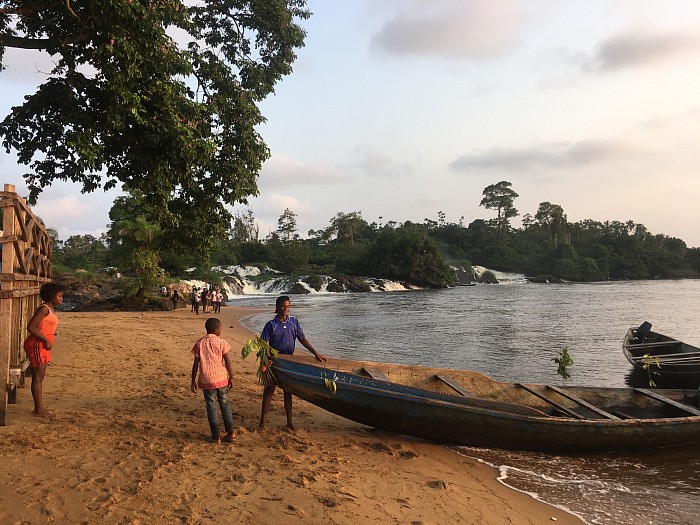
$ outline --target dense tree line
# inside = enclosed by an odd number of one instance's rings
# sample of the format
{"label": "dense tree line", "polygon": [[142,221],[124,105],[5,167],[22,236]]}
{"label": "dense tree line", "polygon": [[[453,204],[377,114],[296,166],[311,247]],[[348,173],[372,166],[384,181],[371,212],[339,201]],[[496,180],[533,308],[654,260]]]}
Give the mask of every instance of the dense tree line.
{"label": "dense tree line", "polygon": [[[194,249],[187,244],[181,228],[157,226],[147,200],[137,192],[117,199],[110,212],[109,231],[99,239],[89,235],[73,236],[62,242],[56,238],[54,250],[57,268],[94,270],[111,266],[136,277],[142,287],[152,284],[165,273],[174,276],[192,275],[207,279],[215,278],[208,269],[215,265],[263,264],[289,274],[381,277],[427,287],[440,287],[456,284],[454,267],[469,268],[476,264],[499,270],[519,272],[536,277],[577,281],[696,277],[700,276],[700,249],[687,247],[682,240],[661,234],[652,234],[641,223],[587,220],[569,223],[562,206],[544,201],[533,214],[524,214],[521,228],[511,228],[510,219],[518,215],[513,203],[517,195],[506,181],[485,188],[482,206],[497,213],[495,219],[478,219],[465,226],[462,217],[457,224],[447,221],[444,212],[438,212],[438,220],[425,219],[423,223],[389,221],[382,225],[365,221],[360,212],[337,213],[326,228],[309,231],[305,239],[298,232],[295,213],[288,209],[279,217],[277,230],[262,240],[252,209],[235,214],[227,234],[211,241],[213,250]],[[185,273],[193,267],[195,273]]]}
{"label": "dense tree line", "polygon": [[687,247],[683,240],[662,234],[653,234],[641,223],[612,221],[601,222],[588,219],[570,223],[562,206],[547,201],[541,202],[534,214],[527,213],[522,216],[522,228],[512,228],[507,220],[517,215],[513,202],[518,195],[510,189],[510,183],[503,181],[485,189],[482,205],[499,213],[496,219],[477,219],[465,228],[460,224],[433,224],[433,234],[447,258],[468,259],[474,263],[497,269],[521,272],[533,276],[550,276],[571,281],[598,281],[603,280],[700,277],[700,249]]}

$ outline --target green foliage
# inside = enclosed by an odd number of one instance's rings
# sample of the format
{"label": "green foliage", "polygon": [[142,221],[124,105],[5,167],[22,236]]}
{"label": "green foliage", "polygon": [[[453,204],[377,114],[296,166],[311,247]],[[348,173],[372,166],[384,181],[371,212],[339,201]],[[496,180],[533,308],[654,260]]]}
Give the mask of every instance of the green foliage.
{"label": "green foliage", "polygon": [[500,240],[504,240],[509,227],[509,219],[518,216],[518,211],[513,205],[515,200],[519,195],[511,188],[512,184],[507,181],[500,181],[499,183],[487,186],[483,192],[484,197],[480,203],[480,205],[488,209],[496,210],[497,214],[496,224],[497,236]]}
{"label": "green foliage", "polygon": [[318,292],[324,284],[324,279],[318,275],[309,275],[304,281],[312,288]]}
{"label": "green foliage", "polygon": [[267,246],[270,265],[274,268],[288,274],[293,274],[302,272],[306,267],[310,258],[311,253],[311,249],[307,243],[298,240],[289,242],[288,244],[284,244],[278,237],[274,235],[268,242]]}
{"label": "green foliage", "polygon": [[658,356],[653,356],[648,353],[642,356],[643,369],[647,370],[648,376],[648,380],[649,384],[653,389],[658,385],[653,381],[652,376],[656,375],[657,376],[661,374],[653,369],[652,371],[652,366],[656,366],[656,368],[661,368],[660,360]]}
{"label": "green foliage", "polygon": [[340,212],[331,220],[331,227],[326,231],[336,235],[337,242],[341,243],[354,244],[356,241],[368,238],[370,228],[366,221],[361,217],[361,212],[344,213]]}
{"label": "green foliage", "polygon": [[[258,193],[256,178],[270,152],[256,130],[265,120],[258,106],[282,77],[291,73],[296,50],[304,44],[305,32],[297,23],[311,16],[303,0],[204,0],[195,3],[178,0],[90,0],[78,2],[34,1],[29,8],[23,0],[4,1],[0,18],[0,71],[6,46],[46,51],[55,64],[47,79],[0,123],[0,136],[6,151],[16,150],[19,162],[30,167],[25,177],[31,202],[56,179],[78,182],[85,192],[121,186],[140,193],[154,215],[149,218],[163,229],[179,229],[192,249],[212,247],[204,241],[229,229],[231,216],[227,207]],[[177,42],[169,35],[177,33]]]}
{"label": "green foliage", "polygon": [[236,244],[249,243],[255,243],[258,241],[259,231],[259,227],[256,223],[252,209],[246,207],[246,211],[235,213],[233,220],[233,224],[229,232],[229,239]]}
{"label": "green foliage", "polygon": [[338,273],[354,275],[372,273],[372,271],[367,267],[371,265],[368,253],[371,247],[370,243],[366,241],[359,241],[351,244],[347,243],[339,242],[332,244],[327,250],[331,258],[333,269],[333,273]]}
{"label": "green foliage", "polygon": [[296,220],[296,215],[291,209],[287,208],[278,220],[277,238],[285,245],[289,245],[293,241],[298,239]]}
{"label": "green foliage", "polygon": [[207,283],[221,285],[222,283],[221,276],[215,272],[211,271],[210,267],[204,264],[200,264],[199,266],[196,266],[192,272],[189,272],[188,277],[190,279],[203,281]]}
{"label": "green foliage", "polygon": [[535,216],[537,223],[549,233],[549,240],[556,249],[560,240],[565,235],[566,225],[567,218],[561,206],[547,202],[541,202]]}
{"label": "green foliage", "polygon": [[380,230],[366,257],[367,273],[374,276],[414,283],[420,286],[439,287],[456,284],[455,272],[445,263],[437,247],[436,243],[425,226],[407,223],[397,228],[385,227]]}
{"label": "green foliage", "polygon": [[147,248],[143,247],[136,250],[132,253],[132,261],[136,280],[139,286],[139,292],[156,286],[162,279],[164,275],[159,266],[159,258],[158,254]]}
{"label": "green foliage", "polygon": [[271,368],[272,363],[271,359],[278,356],[278,351],[273,348],[264,340],[258,336],[247,341],[244,345],[241,351],[241,357],[245,360],[251,353],[255,353],[258,366],[256,373],[259,380],[266,386],[274,383],[274,374]]}
{"label": "green foliage", "polygon": [[239,248],[240,252],[239,263],[242,264],[259,262],[263,261],[267,261],[270,259],[268,247],[262,243],[256,242],[250,242],[248,243],[242,243]]}
{"label": "green foliage", "polygon": [[488,284],[498,284],[499,281],[493,272],[489,270],[486,270],[480,275],[478,280],[483,283]]}
{"label": "green foliage", "polygon": [[[521,230],[508,228],[504,238],[499,240],[499,222],[477,219],[465,227],[461,217],[459,224],[449,223],[444,213],[439,212],[437,221],[426,219],[424,224],[387,222],[383,227],[366,223],[359,212],[335,214],[327,228],[309,232],[309,240],[300,239],[296,231],[296,214],[288,209],[280,218],[280,229],[262,242],[257,239],[257,228],[252,210],[248,210],[219,232],[206,229],[198,210],[194,225],[180,227],[171,222],[158,220],[158,213],[139,192],[134,191],[116,200],[110,212],[111,224],[107,235],[99,240],[89,236],[75,236],[63,243],[53,234],[54,268],[85,268],[89,270],[117,264],[122,272],[147,276],[154,265],[145,249],[159,256],[161,269],[181,277],[187,268],[197,267],[194,277],[216,283],[220,277],[208,269],[213,265],[252,264],[268,266],[289,274],[321,274],[346,277],[338,289],[368,290],[367,282],[352,276],[370,276],[396,280],[427,287],[441,287],[457,284],[455,271],[446,264],[456,267],[464,266],[461,282],[472,281],[466,277],[472,263],[499,270],[520,272],[539,277],[539,282],[578,281],[600,281],[609,279],[672,278],[700,277],[700,248],[687,248],[683,240],[649,233],[643,225],[632,222],[600,222],[589,220],[570,223],[560,206],[546,202],[541,203],[536,217],[526,213]],[[483,282],[497,282],[494,274],[486,273],[479,279]],[[199,237],[200,249],[192,248],[193,237]],[[215,247],[211,253],[202,244]],[[144,279],[144,286],[153,279]]]}
{"label": "green foliage", "polygon": [[70,237],[62,244],[56,237],[52,253],[52,263],[56,266],[69,270],[83,269],[89,271],[94,271],[111,265],[111,256],[105,243],[105,237],[98,239],[91,235],[75,235]]}
{"label": "green foliage", "polygon": [[563,384],[570,379],[570,368],[574,363],[568,352],[568,348],[564,347],[558,357],[553,358],[553,361],[558,364],[557,374],[561,376]]}
{"label": "green foliage", "polygon": [[322,372],[322,377],[324,380],[324,384],[327,389],[334,395],[336,394],[337,390],[337,385],[338,377],[336,373],[333,374],[333,377],[330,377],[329,373],[324,370]]}

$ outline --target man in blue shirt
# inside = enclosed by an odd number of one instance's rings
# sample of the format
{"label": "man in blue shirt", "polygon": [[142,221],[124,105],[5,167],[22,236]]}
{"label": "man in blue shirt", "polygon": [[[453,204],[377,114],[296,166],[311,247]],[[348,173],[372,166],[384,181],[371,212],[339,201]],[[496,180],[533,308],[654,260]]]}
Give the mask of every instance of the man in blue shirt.
{"label": "man in blue shirt", "polygon": [[[303,331],[297,319],[289,315],[290,305],[290,300],[288,296],[279,296],[276,301],[275,317],[267,322],[260,337],[281,354],[286,354],[290,355],[294,353],[296,340],[297,340],[314,355],[317,360],[323,362],[327,361],[326,356],[319,354],[305,336]],[[267,415],[276,385],[272,384],[264,387],[262,403],[262,411],[259,426],[259,430],[265,430]],[[292,415],[292,394],[284,391],[284,404],[288,428],[294,430]]]}

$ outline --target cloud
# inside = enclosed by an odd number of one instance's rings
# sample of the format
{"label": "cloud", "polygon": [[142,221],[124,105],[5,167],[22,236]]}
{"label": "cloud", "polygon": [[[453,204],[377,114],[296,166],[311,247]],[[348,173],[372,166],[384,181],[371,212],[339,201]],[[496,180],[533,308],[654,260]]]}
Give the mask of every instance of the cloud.
{"label": "cloud", "polygon": [[102,203],[93,197],[74,195],[55,196],[44,193],[39,199],[38,203],[32,208],[34,213],[41,218],[48,227],[56,229],[60,239],[64,240],[73,235],[83,235],[88,234],[98,237],[108,229],[106,225],[109,220],[103,209]]}
{"label": "cloud", "polygon": [[483,59],[498,55],[511,47],[522,19],[522,15],[515,0],[505,0],[497,2],[490,0],[444,0],[437,2],[426,2],[422,0],[397,2],[398,11],[372,36],[371,45],[375,48],[398,56],[439,56],[463,59]]}
{"label": "cloud", "polygon": [[264,164],[259,180],[259,186],[264,187],[279,187],[305,185],[333,185],[348,180],[348,176],[340,170],[320,164],[308,164],[288,157],[275,155]]}
{"label": "cloud", "polygon": [[466,172],[477,169],[486,170],[492,169],[518,171],[533,171],[554,168],[587,165],[599,162],[607,161],[626,156],[631,153],[631,148],[623,142],[602,140],[598,141],[591,140],[571,143],[557,143],[541,144],[526,148],[515,148],[509,149],[495,148],[482,152],[464,155],[453,161],[450,165],[451,170],[458,172]]}
{"label": "cloud", "polygon": [[691,32],[666,32],[634,30],[610,37],[599,44],[593,55],[582,62],[582,68],[587,71],[608,71],[662,62],[693,53],[700,50],[700,38]]}
{"label": "cloud", "polygon": [[443,198],[436,196],[424,195],[426,196],[421,197],[416,200],[417,203],[424,206],[435,206],[440,204],[443,202]]}
{"label": "cloud", "polygon": [[308,207],[308,204],[303,204],[295,197],[278,193],[272,193],[268,199],[269,203],[274,207],[282,210],[281,214],[285,209],[289,209],[297,213],[307,211]]}
{"label": "cloud", "polygon": [[359,145],[353,151],[350,163],[351,168],[358,169],[367,175],[372,178],[393,178],[413,174],[413,167],[407,163],[396,162],[388,156],[369,145]]}

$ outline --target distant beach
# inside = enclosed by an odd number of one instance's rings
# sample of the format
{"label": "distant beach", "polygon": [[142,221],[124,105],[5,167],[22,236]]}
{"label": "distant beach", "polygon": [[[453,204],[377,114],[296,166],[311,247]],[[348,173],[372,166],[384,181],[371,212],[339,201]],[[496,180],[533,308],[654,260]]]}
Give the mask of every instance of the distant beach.
{"label": "distant beach", "polygon": [[239,320],[260,310],[232,306],[222,310],[223,336],[232,344],[236,377],[231,397],[238,437],[233,445],[211,445],[204,440],[208,432],[203,396],[189,392],[192,344],[203,334],[204,315],[196,316],[186,307],[173,312],[62,312],[51,364],[44,384],[46,405],[57,414],[51,422],[33,416],[29,381],[18,392],[18,404],[8,405],[7,426],[0,428],[3,472],[0,483],[0,523],[200,524],[213,522],[270,524],[335,523],[494,524],[582,523],[576,517],[498,484],[495,470],[437,444],[378,431],[335,416],[297,399],[295,406],[297,432],[285,430],[281,393],[274,398],[267,433],[257,433],[261,388],[255,379],[255,359],[240,360],[240,348],[253,334],[241,326]]}

